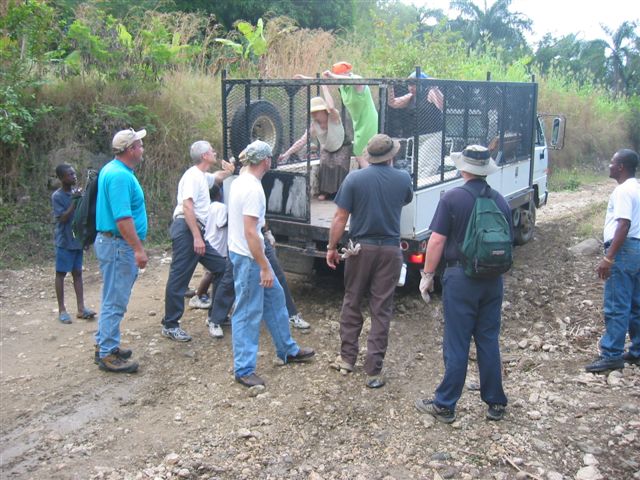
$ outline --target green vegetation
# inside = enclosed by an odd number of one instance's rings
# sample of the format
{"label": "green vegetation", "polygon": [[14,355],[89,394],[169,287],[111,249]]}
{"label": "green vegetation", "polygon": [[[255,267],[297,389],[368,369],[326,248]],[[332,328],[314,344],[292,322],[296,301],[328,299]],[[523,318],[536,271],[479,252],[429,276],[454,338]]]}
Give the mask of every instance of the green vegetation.
{"label": "green vegetation", "polygon": [[592,238],[602,238],[602,233],[607,205],[607,201],[592,204],[584,214],[579,223],[575,234],[581,239]]}
{"label": "green vegetation", "polygon": [[[526,43],[523,33],[531,26],[527,18],[511,10],[511,0],[498,0],[481,9],[468,0],[451,2],[460,16],[448,19],[441,11],[413,7],[396,0],[306,2],[299,0],[192,1],[172,0],[129,2],[122,0],[11,0],[0,5],[0,211],[3,220],[0,236],[0,267],[25,259],[50,256],[51,223],[49,197],[56,183],[52,171],[59,162],[73,163],[82,178],[87,168],[99,166],[110,158],[109,141],[115,130],[129,126],[147,128],[146,160],[138,172],[148,198],[152,242],[165,241],[178,178],[188,164],[187,148],[194,139],[207,138],[220,149],[221,141],[219,72],[225,67],[233,77],[288,78],[296,73],[315,74],[337,60],[349,60],[357,73],[366,76],[405,77],[417,65],[435,78],[484,79],[488,71],[494,80],[529,81],[534,73],[539,84],[539,112],[566,114],[568,126],[564,151],[552,153],[553,168],[597,171],[618,147],[640,147],[640,78],[636,73],[640,64],[640,50],[636,23],[626,22],[614,31],[603,31],[603,40],[585,43],[571,36],[558,39],[546,37],[535,49]],[[586,181],[576,174],[568,176],[568,186]],[[558,186],[562,175],[555,171],[550,182]]]}
{"label": "green vegetation", "polygon": [[569,191],[578,191],[582,186],[589,185],[599,182],[606,178],[605,174],[601,172],[600,173],[590,170],[574,168],[569,169],[557,169],[552,171],[548,178],[548,187],[550,192]]}

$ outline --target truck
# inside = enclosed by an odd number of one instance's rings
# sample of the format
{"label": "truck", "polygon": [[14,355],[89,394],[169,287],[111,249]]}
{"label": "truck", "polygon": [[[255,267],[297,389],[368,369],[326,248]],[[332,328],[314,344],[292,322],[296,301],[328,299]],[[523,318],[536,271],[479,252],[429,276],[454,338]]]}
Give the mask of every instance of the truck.
{"label": "truck", "polygon": [[[451,153],[461,151],[469,144],[486,145],[500,170],[487,177],[487,182],[504,196],[511,207],[515,244],[522,245],[533,239],[537,209],[546,204],[548,199],[549,150],[563,148],[565,117],[537,113],[538,87],[533,77],[531,82],[492,82],[488,73],[486,81],[467,81],[425,78],[417,67],[414,79],[363,78],[341,79],[230,79],[223,73],[222,83],[223,154],[225,158],[237,157],[247,144],[257,139],[270,143],[273,151],[272,167],[262,180],[267,202],[267,222],[277,241],[279,259],[285,271],[307,275],[324,263],[331,222],[336,208],[335,203],[316,199],[318,154],[309,138],[304,151],[289,158],[286,163],[278,163],[278,156],[303,135],[310,122],[309,104],[312,97],[319,95],[321,84],[330,87],[337,108],[341,108],[343,122],[348,132],[351,122],[336,90],[341,85],[367,85],[371,90],[379,112],[379,131],[399,140],[402,148],[393,160],[393,166],[407,171],[411,177],[414,193],[412,202],[403,208],[401,218],[401,246],[408,272],[415,275],[424,262],[430,224],[440,197],[448,190],[461,185],[463,180],[450,159]],[[441,110],[430,109],[428,114],[421,114],[419,110],[401,111],[390,107],[389,96],[400,95],[415,84],[415,104],[420,105],[432,89],[437,89],[442,99]],[[418,146],[425,131],[435,140],[436,151],[427,154]],[[545,127],[551,124],[551,137],[548,144]],[[348,226],[341,243],[348,241]],[[352,168],[358,168],[357,162],[352,161]]]}

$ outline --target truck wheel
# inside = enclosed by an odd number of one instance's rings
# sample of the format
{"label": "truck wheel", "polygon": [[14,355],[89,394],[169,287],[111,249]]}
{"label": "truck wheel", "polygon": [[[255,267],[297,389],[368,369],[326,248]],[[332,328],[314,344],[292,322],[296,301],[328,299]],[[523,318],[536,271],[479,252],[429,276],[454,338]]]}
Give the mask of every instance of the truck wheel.
{"label": "truck wheel", "polygon": [[279,111],[270,101],[260,100],[251,103],[248,108],[243,104],[234,112],[231,123],[230,140],[231,150],[234,157],[238,158],[240,153],[247,145],[256,140],[261,140],[267,143],[271,146],[273,154],[273,158],[277,158],[280,154],[282,146],[283,128],[282,121]]}
{"label": "truck wheel", "polygon": [[513,215],[514,225],[516,225],[514,233],[514,241],[516,245],[523,245],[530,241],[534,237],[534,232],[536,216],[536,208],[534,203],[530,201],[528,208],[519,208],[513,211]]}

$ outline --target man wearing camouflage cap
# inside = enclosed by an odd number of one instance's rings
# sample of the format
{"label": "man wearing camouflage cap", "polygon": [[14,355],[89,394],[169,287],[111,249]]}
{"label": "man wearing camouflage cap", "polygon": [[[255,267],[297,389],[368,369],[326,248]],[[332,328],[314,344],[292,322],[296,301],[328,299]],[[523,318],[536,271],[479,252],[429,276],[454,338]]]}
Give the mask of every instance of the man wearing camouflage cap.
{"label": "man wearing camouflage cap", "polygon": [[261,230],[265,223],[266,199],[261,180],[270,167],[272,154],[271,147],[258,139],[247,147],[243,161],[247,169],[231,184],[228,203],[228,241],[229,257],[233,265],[236,306],[232,319],[232,339],[234,358],[234,373],[237,382],[248,388],[265,383],[255,372],[257,359],[260,325],[263,319],[269,330],[279,359],[284,363],[308,361],[316,354],[312,349],[298,346],[291,336],[288,315],[283,290],[264,253],[264,239]]}

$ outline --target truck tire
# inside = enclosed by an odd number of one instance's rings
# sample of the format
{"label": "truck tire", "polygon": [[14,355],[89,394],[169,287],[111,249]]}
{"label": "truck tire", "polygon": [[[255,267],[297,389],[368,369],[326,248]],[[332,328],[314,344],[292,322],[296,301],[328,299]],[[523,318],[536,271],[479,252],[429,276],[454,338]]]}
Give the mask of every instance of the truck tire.
{"label": "truck tire", "polygon": [[514,229],[514,243],[517,245],[524,245],[532,239],[534,235],[536,216],[536,208],[534,202],[530,202],[527,208],[523,207],[520,207],[513,212],[514,225],[516,225]]}
{"label": "truck tire", "polygon": [[260,100],[251,103],[248,108],[243,104],[234,112],[231,123],[230,140],[231,152],[236,159],[247,145],[256,140],[261,140],[267,143],[271,146],[273,154],[273,158],[277,158],[280,154],[282,146],[283,128],[282,120],[278,110],[271,102],[264,100]]}

